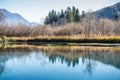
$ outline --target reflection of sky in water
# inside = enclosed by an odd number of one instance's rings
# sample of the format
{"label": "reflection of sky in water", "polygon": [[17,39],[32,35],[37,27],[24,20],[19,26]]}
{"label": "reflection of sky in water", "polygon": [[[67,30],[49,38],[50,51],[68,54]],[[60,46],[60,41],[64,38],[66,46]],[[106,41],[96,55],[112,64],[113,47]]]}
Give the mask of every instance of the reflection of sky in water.
{"label": "reflection of sky in water", "polygon": [[4,66],[4,70],[1,74],[0,79],[5,80],[120,80],[120,70],[110,65],[104,64],[98,61],[91,60],[87,59],[83,62],[83,59],[81,58],[79,58],[79,63],[77,64],[73,67],[72,65],[68,67],[66,63],[66,62],[61,63],[61,61],[58,57],[57,59],[53,64],[46,55],[39,51],[40,52],[31,52],[30,54],[22,56],[22,57],[15,56],[11,58],[10,58],[5,62]]}

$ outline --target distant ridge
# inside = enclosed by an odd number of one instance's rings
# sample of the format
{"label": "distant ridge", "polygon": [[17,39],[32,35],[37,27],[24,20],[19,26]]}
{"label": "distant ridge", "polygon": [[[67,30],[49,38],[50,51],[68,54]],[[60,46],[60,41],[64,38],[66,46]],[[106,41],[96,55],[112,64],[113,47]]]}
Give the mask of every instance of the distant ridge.
{"label": "distant ridge", "polygon": [[[5,18],[5,23],[7,23],[9,25],[16,25],[20,23],[24,24],[28,26],[33,26],[38,24],[33,22],[32,23],[27,20],[19,14],[17,13],[12,13],[5,9],[0,9],[0,13],[1,12],[4,14]],[[114,19],[116,14],[120,17],[120,2],[119,2],[115,4],[114,5],[103,8],[94,12],[98,18],[107,18],[113,20]]]}
{"label": "distant ridge", "polygon": [[112,21],[115,17],[115,15],[118,15],[120,18],[120,2],[117,3],[111,6],[103,8],[95,12],[96,16],[99,18],[105,18],[112,19]]}
{"label": "distant ridge", "polygon": [[9,25],[16,25],[20,23],[30,26],[32,24],[30,22],[25,19],[20,15],[16,13],[12,13],[5,9],[0,9],[0,13],[1,11],[5,17],[5,23],[7,23]]}

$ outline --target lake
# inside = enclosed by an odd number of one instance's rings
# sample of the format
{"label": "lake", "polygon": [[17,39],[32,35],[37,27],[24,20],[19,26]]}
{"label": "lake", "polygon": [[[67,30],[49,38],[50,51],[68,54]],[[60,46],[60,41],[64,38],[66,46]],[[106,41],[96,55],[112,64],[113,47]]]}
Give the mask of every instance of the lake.
{"label": "lake", "polygon": [[111,47],[97,46],[76,46],[56,45],[25,45],[21,44],[19,45],[15,45],[1,46],[0,51],[0,80],[120,80],[120,47],[118,46]]}

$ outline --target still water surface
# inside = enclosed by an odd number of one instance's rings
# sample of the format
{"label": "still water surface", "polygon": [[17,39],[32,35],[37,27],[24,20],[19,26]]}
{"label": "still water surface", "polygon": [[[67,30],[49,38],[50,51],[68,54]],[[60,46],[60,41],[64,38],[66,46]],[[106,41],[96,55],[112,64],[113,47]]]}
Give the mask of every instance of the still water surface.
{"label": "still water surface", "polygon": [[0,48],[0,80],[120,80],[120,47],[99,47],[79,46],[27,46],[29,45],[15,46],[16,45],[13,46]]}

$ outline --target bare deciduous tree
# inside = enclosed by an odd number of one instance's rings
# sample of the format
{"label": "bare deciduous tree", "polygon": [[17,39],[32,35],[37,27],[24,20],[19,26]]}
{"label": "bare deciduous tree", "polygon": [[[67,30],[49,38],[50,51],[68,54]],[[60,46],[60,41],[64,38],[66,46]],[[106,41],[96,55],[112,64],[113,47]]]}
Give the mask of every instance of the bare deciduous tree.
{"label": "bare deciduous tree", "polygon": [[89,38],[92,31],[91,29],[92,29],[96,19],[95,15],[90,12],[89,12],[85,14],[85,16],[82,21],[82,24],[85,28],[85,38]]}

